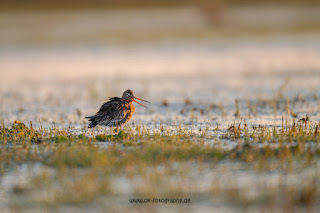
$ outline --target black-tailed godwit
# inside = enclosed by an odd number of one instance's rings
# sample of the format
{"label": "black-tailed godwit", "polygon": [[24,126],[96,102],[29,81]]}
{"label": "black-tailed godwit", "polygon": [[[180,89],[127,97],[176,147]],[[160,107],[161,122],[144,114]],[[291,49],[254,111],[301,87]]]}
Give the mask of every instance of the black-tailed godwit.
{"label": "black-tailed godwit", "polygon": [[117,97],[113,97],[109,99],[109,101],[103,104],[100,108],[100,109],[95,115],[86,117],[84,117],[90,120],[91,122],[88,127],[91,128],[95,127],[97,125],[112,127],[120,127],[125,124],[131,119],[133,114],[135,110],[135,108],[132,102],[135,102],[145,107],[144,105],[135,100],[135,99],[150,103],[150,102],[140,99],[134,96],[132,90],[128,89],[123,93],[122,98]]}

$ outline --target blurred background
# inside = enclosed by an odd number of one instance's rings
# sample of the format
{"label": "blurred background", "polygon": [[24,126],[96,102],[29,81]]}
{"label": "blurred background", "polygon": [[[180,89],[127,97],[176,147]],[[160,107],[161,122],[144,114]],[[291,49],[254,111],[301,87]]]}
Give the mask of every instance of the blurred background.
{"label": "blurred background", "polygon": [[[230,106],[234,106],[234,99],[247,100],[265,99],[274,97],[279,90],[288,98],[302,97],[306,100],[319,97],[320,45],[320,2],[315,0],[306,1],[302,0],[258,1],[250,0],[124,0],[59,0],[55,1],[43,0],[1,0],[0,9],[0,85],[0,115],[6,122],[18,119],[25,121],[33,120],[62,121],[64,117],[72,120],[71,115],[79,115],[79,120],[96,110],[108,96],[121,96],[123,91],[129,88],[139,97],[149,100],[153,103],[149,111],[140,110],[137,114],[161,112],[161,106],[172,106],[171,111],[180,110],[178,106],[188,98],[197,103]],[[163,115],[169,110],[163,110]]]}
{"label": "blurred background", "polygon": [[[10,128],[15,120],[36,128],[40,135],[32,130],[14,128],[2,132],[0,163],[0,212],[79,212],[83,211],[98,212],[152,212],[164,210],[173,212],[173,206],[185,212],[261,212],[289,212],[303,210],[316,213],[319,208],[319,168],[317,135],[318,129],[313,130],[320,120],[320,0],[30,0],[0,0],[0,121]],[[87,128],[89,122],[83,117],[93,115],[108,97],[119,96],[127,89],[132,89],[137,97],[150,101],[147,108],[137,105],[134,116],[124,128],[125,132],[131,133],[129,138],[113,142],[99,142],[88,138],[103,134],[109,139],[110,129],[105,127]],[[127,199],[137,197],[140,193],[160,198],[164,195],[191,198],[191,204],[131,205]],[[152,144],[144,148],[150,138]],[[199,142],[201,149],[192,145]]]}

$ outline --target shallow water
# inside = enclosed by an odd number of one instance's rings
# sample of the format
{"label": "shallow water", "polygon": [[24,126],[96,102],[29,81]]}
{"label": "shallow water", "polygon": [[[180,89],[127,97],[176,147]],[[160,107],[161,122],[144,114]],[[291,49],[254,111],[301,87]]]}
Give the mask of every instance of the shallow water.
{"label": "shallow water", "polygon": [[[40,126],[40,122],[46,128],[53,125],[64,127],[70,126],[76,130],[81,131],[87,123],[84,117],[95,113],[108,97],[121,96],[123,91],[129,88],[133,90],[136,96],[151,101],[147,109],[136,105],[136,111],[129,126],[142,124],[149,129],[158,128],[161,122],[169,128],[175,123],[180,123],[191,129],[207,126],[213,128],[218,125],[224,128],[232,124],[235,119],[235,98],[239,101],[240,117],[250,125],[263,125],[278,126],[282,124],[282,116],[287,121],[293,120],[285,111],[286,105],[301,118],[308,114],[313,122],[319,122],[319,97],[318,82],[320,82],[320,40],[300,38],[283,39],[282,37],[266,40],[236,40],[231,43],[207,42],[202,43],[188,42],[158,44],[105,47],[88,47],[81,49],[73,48],[67,49],[62,47],[53,49],[47,48],[4,51],[0,54],[0,61],[2,69],[0,110],[2,119],[8,124],[18,119],[25,123],[32,121],[35,126]],[[269,103],[273,100],[278,100],[277,105],[273,107]],[[188,98],[190,105],[184,104]]]}

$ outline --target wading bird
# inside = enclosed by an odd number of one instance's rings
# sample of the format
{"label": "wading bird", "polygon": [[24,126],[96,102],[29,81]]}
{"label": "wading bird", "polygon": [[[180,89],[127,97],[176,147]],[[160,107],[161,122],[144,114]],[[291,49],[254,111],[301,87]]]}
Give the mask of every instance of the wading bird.
{"label": "wading bird", "polygon": [[123,93],[122,98],[117,97],[113,97],[109,99],[109,101],[103,104],[100,109],[95,115],[86,117],[84,117],[90,120],[91,122],[88,127],[88,128],[92,128],[98,125],[112,127],[120,127],[128,122],[131,118],[135,110],[135,108],[132,102],[135,102],[145,107],[145,106],[137,101],[136,100],[140,100],[145,102],[150,103],[150,102],[140,99],[134,96],[132,90],[128,89]]}

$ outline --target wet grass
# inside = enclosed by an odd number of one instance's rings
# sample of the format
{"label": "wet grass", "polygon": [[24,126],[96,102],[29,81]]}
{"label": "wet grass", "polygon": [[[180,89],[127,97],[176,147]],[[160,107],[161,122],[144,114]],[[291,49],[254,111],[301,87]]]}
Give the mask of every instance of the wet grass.
{"label": "wet grass", "polygon": [[[50,154],[51,157],[58,155],[57,160],[66,151],[73,155],[70,159],[75,159],[81,153],[93,153],[94,156],[98,156],[99,152],[112,152],[116,150],[135,155],[145,154],[150,155],[154,159],[162,161],[164,156],[178,160],[189,160],[199,155],[204,159],[216,158],[215,154],[211,155],[210,152],[216,153],[218,152],[223,156],[233,156],[236,150],[250,147],[251,152],[268,149],[273,145],[272,153],[276,153],[281,149],[292,149],[297,151],[294,155],[300,153],[304,154],[308,151],[312,151],[314,154],[318,154],[318,145],[320,138],[319,124],[314,122],[309,121],[308,115],[306,117],[289,124],[288,121],[283,121],[282,127],[269,127],[261,125],[249,127],[242,119],[239,123],[234,122],[229,128],[224,130],[217,127],[213,131],[219,130],[223,132],[218,139],[222,141],[225,140],[235,140],[238,144],[236,149],[230,150],[225,149],[212,143],[205,142],[206,139],[213,139],[216,137],[208,135],[209,127],[200,129],[197,131],[191,131],[186,128],[179,126],[174,130],[161,126],[159,131],[155,130],[152,132],[141,126],[137,126],[135,130],[128,127],[125,131],[113,132],[110,134],[99,134],[95,136],[88,131],[81,134],[76,134],[72,133],[71,129],[61,130],[54,128],[48,130],[38,129],[34,129],[30,121],[30,127],[16,120],[11,127],[6,127],[2,126],[0,130],[1,148],[4,152],[2,157],[18,151],[24,151],[18,155],[23,157],[23,159],[35,159],[40,160],[42,153]],[[109,146],[104,146],[101,150],[101,141]],[[93,159],[90,156],[79,159]],[[152,163],[151,159],[144,159]],[[126,149],[129,146],[134,149]],[[138,158],[145,158],[145,155]],[[259,155],[264,153],[255,153]],[[18,159],[13,161],[19,162]],[[89,162],[88,166],[92,166]]]}
{"label": "wet grass", "polygon": [[[320,158],[319,136],[319,124],[306,119],[292,123],[284,122],[282,127],[267,127],[260,125],[256,127],[249,127],[244,121],[236,122],[227,129],[218,129],[224,133],[218,139],[209,134],[210,127],[199,129],[198,133],[178,126],[173,130],[162,125],[158,130],[151,131],[142,126],[138,126],[134,129],[127,128],[123,131],[95,135],[86,130],[80,134],[73,134],[72,129],[60,130],[56,128],[46,129],[34,129],[31,121],[29,125],[16,121],[10,127],[0,126],[0,171],[2,176],[9,174],[21,165],[42,165],[42,169],[27,178],[27,183],[17,183],[11,186],[10,196],[16,198],[9,204],[17,208],[24,208],[30,204],[40,207],[43,206],[55,208],[67,205],[85,204],[90,205],[100,199],[108,199],[119,196],[119,192],[134,196],[155,197],[163,196],[170,197],[189,197],[195,202],[205,199],[209,202],[215,197],[230,203],[236,208],[248,208],[253,207],[265,209],[270,205],[274,208],[289,210],[294,207],[310,209],[316,209],[319,204],[319,181],[316,177],[318,173],[318,165]],[[207,180],[202,178],[200,174],[221,173],[222,176],[226,174],[217,168],[225,164],[233,166],[239,164],[234,174],[244,171],[251,175],[253,186],[244,186],[237,184],[237,177],[231,175],[226,178],[236,178],[226,185],[218,176]],[[273,173],[279,174],[280,178],[278,183],[271,184],[269,188],[254,179]],[[118,178],[124,178],[130,182],[132,190],[125,192],[119,189],[122,183],[114,184]],[[231,150],[216,143],[207,143],[208,139],[222,142],[227,140],[237,142]],[[299,176],[301,172],[306,172],[305,176],[297,177],[304,180],[303,184],[298,185],[293,181],[289,181],[288,176],[293,175]],[[193,177],[209,183],[205,191],[198,190],[199,181],[190,181]],[[305,171],[312,170],[311,176]],[[19,195],[29,195],[24,199]],[[249,189],[254,196],[247,194]]]}

